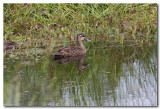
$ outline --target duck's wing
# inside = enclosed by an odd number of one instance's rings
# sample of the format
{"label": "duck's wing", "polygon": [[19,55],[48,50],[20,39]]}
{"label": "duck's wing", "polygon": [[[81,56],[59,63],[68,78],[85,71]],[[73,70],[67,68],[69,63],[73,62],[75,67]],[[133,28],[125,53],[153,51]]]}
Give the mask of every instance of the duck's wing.
{"label": "duck's wing", "polygon": [[59,55],[66,56],[70,56],[74,55],[79,54],[82,52],[82,48],[78,47],[67,47],[63,48],[57,51],[54,55]]}

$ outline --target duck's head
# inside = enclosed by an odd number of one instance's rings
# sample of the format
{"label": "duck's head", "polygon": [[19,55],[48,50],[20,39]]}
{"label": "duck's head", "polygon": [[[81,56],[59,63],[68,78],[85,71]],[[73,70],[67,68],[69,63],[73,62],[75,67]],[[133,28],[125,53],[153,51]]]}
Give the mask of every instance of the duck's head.
{"label": "duck's head", "polygon": [[80,41],[81,41],[85,40],[90,42],[90,40],[89,39],[85,37],[85,35],[81,33],[82,34],[78,34],[77,36],[77,40]]}

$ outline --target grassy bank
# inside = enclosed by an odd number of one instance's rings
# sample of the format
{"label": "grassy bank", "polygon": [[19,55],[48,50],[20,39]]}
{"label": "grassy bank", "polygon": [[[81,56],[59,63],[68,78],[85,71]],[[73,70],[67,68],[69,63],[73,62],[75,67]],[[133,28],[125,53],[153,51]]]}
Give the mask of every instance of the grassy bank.
{"label": "grassy bank", "polygon": [[75,41],[75,36],[79,33],[84,33],[87,37],[93,41],[97,41],[118,42],[122,44],[125,41],[135,41],[135,43],[144,44],[149,44],[153,42],[157,42],[157,4],[3,4],[4,11],[3,16],[4,20],[3,24],[4,32],[4,39],[13,41],[18,42],[21,44],[25,44],[28,47],[46,47],[51,43],[53,47],[61,45],[65,46],[66,45]]}

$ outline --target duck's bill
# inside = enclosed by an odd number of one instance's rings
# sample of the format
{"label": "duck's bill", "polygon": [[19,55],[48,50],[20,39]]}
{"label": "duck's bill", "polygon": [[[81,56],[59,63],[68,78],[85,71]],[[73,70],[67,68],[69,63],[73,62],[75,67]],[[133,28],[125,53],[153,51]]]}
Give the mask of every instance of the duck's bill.
{"label": "duck's bill", "polygon": [[92,41],[87,38],[85,38],[86,41],[90,42]]}

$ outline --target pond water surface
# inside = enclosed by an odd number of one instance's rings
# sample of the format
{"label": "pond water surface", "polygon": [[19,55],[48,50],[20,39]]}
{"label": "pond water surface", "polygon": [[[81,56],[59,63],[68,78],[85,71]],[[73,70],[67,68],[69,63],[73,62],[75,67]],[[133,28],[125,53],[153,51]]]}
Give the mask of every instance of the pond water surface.
{"label": "pond water surface", "polygon": [[59,61],[54,61],[52,55],[47,55],[46,50],[40,49],[25,50],[21,51],[15,50],[10,53],[12,54],[6,54],[4,57],[4,106],[157,106],[157,51],[157,45],[136,47],[134,46],[103,46],[106,44],[100,43],[93,43],[87,45],[87,55]]}

